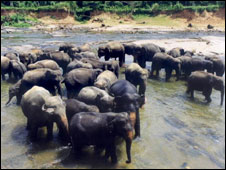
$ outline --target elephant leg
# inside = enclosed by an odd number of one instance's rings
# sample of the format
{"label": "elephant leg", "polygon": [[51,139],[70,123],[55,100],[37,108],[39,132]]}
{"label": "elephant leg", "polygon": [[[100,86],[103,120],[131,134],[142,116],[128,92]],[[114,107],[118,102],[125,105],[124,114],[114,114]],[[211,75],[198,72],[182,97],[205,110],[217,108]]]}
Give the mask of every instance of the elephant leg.
{"label": "elephant leg", "polygon": [[210,97],[212,92],[212,88],[210,87],[211,88],[207,88],[203,90],[203,94],[205,97],[205,101],[206,99],[208,104],[209,103],[212,101]]}
{"label": "elephant leg", "polygon": [[31,124],[27,118],[27,125],[26,129],[29,130],[31,130]]}
{"label": "elephant leg", "polygon": [[47,125],[47,131],[48,137],[50,140],[53,136],[53,122],[49,122]]}
{"label": "elephant leg", "polygon": [[156,69],[156,77],[160,77],[159,76],[160,69]]}
{"label": "elephant leg", "polygon": [[34,125],[31,125],[31,129],[30,134],[32,140],[36,140],[37,139],[38,127]]}
{"label": "elephant leg", "polygon": [[123,63],[123,59],[124,61],[123,57],[119,57],[119,66],[122,67]]}
{"label": "elephant leg", "polygon": [[194,99],[194,90],[192,88],[191,93],[191,99]]}
{"label": "elephant leg", "polygon": [[135,129],[135,137],[133,138],[140,137],[140,121],[139,110],[136,111],[136,116]]}
{"label": "elephant leg", "polygon": [[110,141],[110,145],[109,147],[108,145],[110,154],[111,158],[111,162],[114,164],[117,163],[116,149],[116,146],[113,138],[111,142]]}
{"label": "elephant leg", "polygon": [[6,74],[2,73],[2,80],[5,80],[5,75]]}

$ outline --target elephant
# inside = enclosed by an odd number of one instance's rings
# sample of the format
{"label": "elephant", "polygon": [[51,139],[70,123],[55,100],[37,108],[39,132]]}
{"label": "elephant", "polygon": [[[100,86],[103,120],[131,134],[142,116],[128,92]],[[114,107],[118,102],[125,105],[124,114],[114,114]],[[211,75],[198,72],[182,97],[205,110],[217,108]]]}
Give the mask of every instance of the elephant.
{"label": "elephant", "polygon": [[95,81],[94,86],[104,90],[107,91],[108,91],[108,90],[113,83],[117,81],[117,78],[115,74],[112,71],[106,70],[104,71],[98,75],[97,79]]}
{"label": "elephant", "polygon": [[128,81],[126,80],[119,80],[112,84],[112,85],[109,90],[109,94],[114,97],[114,102],[115,104],[114,108],[114,112],[127,112],[129,113],[132,124],[135,129],[135,138],[138,137],[140,137],[140,123],[139,108],[144,104],[144,100],[145,100],[144,96],[140,96],[137,92],[137,90],[135,86]]}
{"label": "elephant", "polygon": [[67,65],[69,64],[71,60],[68,54],[61,51],[44,51],[44,53],[40,55],[39,60],[50,59],[55,61],[63,70],[63,74],[67,73],[66,72]]}
{"label": "elephant", "polygon": [[18,92],[20,92],[21,80],[21,79],[17,81],[17,83],[10,87],[8,92],[9,94],[9,99],[5,105],[8,105],[14,96],[16,96],[17,100],[17,104],[19,105],[20,104],[19,101],[19,97],[20,93]]}
{"label": "elephant", "polygon": [[99,110],[97,106],[92,105],[88,105],[83,102],[80,101],[75,99],[68,99],[64,101],[66,104],[66,114],[68,122],[69,124],[70,122],[70,121],[73,116],[74,115],[80,112],[99,112]]}
{"label": "elephant", "polygon": [[105,45],[99,47],[98,50],[98,55],[101,59],[102,56],[105,56],[105,61],[107,61],[111,58],[119,58],[119,66],[121,67],[125,62],[125,51],[124,46],[119,42],[117,42],[113,41],[115,42],[110,42]]}
{"label": "elephant", "polygon": [[139,95],[144,96],[145,96],[145,93],[147,84],[147,80],[149,76],[149,74],[148,70],[141,68],[137,63],[133,63],[131,64],[126,68],[125,72],[125,76],[126,80],[133,84],[135,87],[139,86]]}
{"label": "elephant", "polygon": [[34,86],[40,86],[45,88],[50,91],[54,96],[55,94],[55,88],[57,88],[59,94],[62,96],[61,88],[61,84],[60,83],[63,79],[61,71],[57,70],[53,70],[45,68],[41,68],[39,69],[31,70],[26,72],[21,80],[21,84],[19,88],[19,92],[17,100],[17,103],[20,104],[21,100],[23,94]]}
{"label": "elephant", "polygon": [[99,59],[94,52],[89,51],[85,51],[85,52],[76,53],[72,54],[70,54],[70,57],[73,59],[81,60],[83,58],[94,59],[98,60]]}
{"label": "elephant", "polygon": [[110,60],[112,61],[108,61],[104,62],[106,63],[107,70],[112,71],[114,74],[115,72],[115,74],[118,79],[119,75],[119,70],[120,72],[119,62],[114,60]]}
{"label": "elephant", "polygon": [[210,97],[212,92],[212,88],[221,92],[221,100],[220,105],[224,104],[223,103],[224,97],[224,91],[225,87],[224,82],[222,78],[212,74],[213,73],[209,73],[202,71],[194,71],[196,72],[192,72],[190,76],[188,78],[187,91],[186,91],[188,94],[191,93],[191,98],[194,99],[194,90],[201,91],[208,103],[211,102],[211,98]]}
{"label": "elephant", "polygon": [[185,77],[187,80],[187,77],[192,73],[190,72],[197,71],[202,71],[207,70],[207,72],[212,73],[213,71],[213,62],[211,61],[206,60],[199,58],[193,58],[186,56],[182,56],[177,58],[178,59],[181,61],[181,70],[185,73]]}
{"label": "elephant", "polygon": [[19,53],[20,62],[22,62],[26,67],[30,64],[35,63],[38,59],[37,55],[34,53],[29,53],[25,52],[27,53]]}
{"label": "elephant", "polygon": [[4,53],[4,57],[6,57],[11,60],[14,60],[19,61],[19,54],[15,52],[10,52],[5,54]]}
{"label": "elephant", "polygon": [[48,138],[52,138],[53,132],[53,124],[55,121],[59,129],[59,135],[63,137],[64,137],[65,140],[69,140],[68,121],[67,121],[65,104],[59,96],[52,96],[45,88],[37,86],[34,86],[23,95],[21,102],[21,107],[24,114],[27,118],[27,129],[30,130],[30,135],[32,139],[37,139],[37,136],[38,128],[45,126],[47,127],[48,134]]}
{"label": "elephant", "polygon": [[142,45],[133,43],[124,43],[123,45],[125,49],[125,54],[132,55],[134,58],[133,62],[136,63],[137,63],[137,59],[139,55],[140,57],[142,52],[141,48],[142,50]]}
{"label": "elephant", "polygon": [[26,71],[27,71],[27,68],[26,67],[22,62],[14,60],[11,60],[10,63],[10,69],[13,74],[15,79],[21,79]]}
{"label": "elephant", "polygon": [[66,73],[67,71],[67,73],[74,69],[81,68],[93,69],[92,68],[94,67],[89,63],[83,63],[83,62],[76,59],[75,59],[67,65]]}
{"label": "elephant", "polygon": [[9,76],[9,78],[11,78],[11,74],[10,63],[11,60],[9,58],[2,56],[1,57],[1,70],[2,80],[5,80],[5,74],[8,74]]}
{"label": "elephant", "polygon": [[[175,48],[174,48],[167,52],[167,54],[175,58],[185,55],[185,52],[183,48],[177,47]],[[189,54],[188,52],[187,54]]]}
{"label": "elephant", "polygon": [[86,58],[82,58],[84,59],[79,60],[84,63],[88,63],[91,64],[94,69],[99,69],[106,70],[107,68],[107,62],[103,61],[100,61],[96,59]]}
{"label": "elephant", "polygon": [[105,159],[111,158],[112,163],[117,163],[116,146],[115,140],[116,136],[124,138],[126,145],[126,150],[128,161],[127,159],[126,163],[131,163],[131,153],[132,137],[133,135],[131,122],[127,113],[124,112],[120,113],[114,113],[110,112],[106,113],[86,112],[80,112],[82,113],[75,114],[72,118],[70,122],[69,127],[70,134],[72,141],[72,147],[74,152],[78,157],[80,154],[80,152],[83,146],[93,145],[99,148],[105,148]]}
{"label": "elephant", "polygon": [[47,59],[45,60],[38,61],[32,64],[29,64],[28,66],[28,70],[32,70],[40,68],[48,68],[52,70],[61,70],[61,69],[58,64],[54,61],[52,60]]}
{"label": "elephant", "polygon": [[77,96],[77,95],[82,88],[86,86],[92,86],[97,77],[102,71],[103,70],[97,69],[93,69],[80,68],[72,70],[70,72],[66,74],[64,79],[62,82],[63,84],[64,82],[67,90],[67,96],[69,99]]}
{"label": "elephant", "polygon": [[98,107],[100,112],[108,112],[112,111],[114,104],[114,98],[107,93],[106,91],[93,86],[88,86],[83,88],[82,88],[80,92],[78,94],[77,99],[85,103],[90,105],[94,105]]}
{"label": "elephant", "polygon": [[83,44],[83,45],[78,47],[78,51],[79,53],[84,52],[91,51],[91,49],[90,45],[86,43],[87,44]]}
{"label": "elephant", "polygon": [[69,53],[70,50],[76,46],[70,43],[65,43],[63,44],[59,47],[59,51],[64,51],[65,53]]}
{"label": "elephant", "polygon": [[212,73],[214,74],[215,72],[217,76],[221,76],[221,78],[224,74],[225,70],[225,64],[220,58],[215,56],[213,57],[206,56],[205,59],[206,60],[212,61],[213,63],[213,69]]}
{"label": "elephant", "polygon": [[148,43],[146,44],[138,45],[136,48],[136,52],[135,50],[136,55],[136,59],[138,64],[143,68],[147,67],[146,66],[146,61],[152,61],[153,56],[158,52],[165,52],[165,48],[163,48],[152,43]]}
{"label": "elephant", "polygon": [[176,72],[176,75],[177,79],[175,80],[179,80],[180,76],[181,65],[181,61],[177,58],[173,58],[173,57],[165,53],[156,53],[153,58],[152,62],[152,66],[150,76],[151,78],[153,75],[154,71],[156,71],[156,75],[158,78],[159,74],[159,70],[160,72],[161,68],[165,68],[166,76],[165,78],[167,82],[170,78],[172,73],[173,68]]}

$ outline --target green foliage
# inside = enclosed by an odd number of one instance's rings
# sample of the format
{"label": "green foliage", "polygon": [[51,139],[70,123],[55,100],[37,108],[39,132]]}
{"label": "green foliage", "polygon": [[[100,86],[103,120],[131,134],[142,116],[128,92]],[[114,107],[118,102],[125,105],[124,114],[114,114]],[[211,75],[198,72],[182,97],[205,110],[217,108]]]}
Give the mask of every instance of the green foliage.
{"label": "green foliage", "polygon": [[65,10],[74,13],[75,19],[79,21],[87,21],[90,17],[92,12],[97,10],[98,11],[110,12],[120,14],[126,14],[139,15],[137,14],[148,15],[153,14],[157,12],[164,11],[180,11],[184,9],[189,9],[194,11],[201,12],[205,10],[208,11],[215,11],[221,7],[225,7],[225,1],[1,1],[1,9],[9,9],[7,10],[13,9],[21,11],[27,10],[28,11],[46,11]]}

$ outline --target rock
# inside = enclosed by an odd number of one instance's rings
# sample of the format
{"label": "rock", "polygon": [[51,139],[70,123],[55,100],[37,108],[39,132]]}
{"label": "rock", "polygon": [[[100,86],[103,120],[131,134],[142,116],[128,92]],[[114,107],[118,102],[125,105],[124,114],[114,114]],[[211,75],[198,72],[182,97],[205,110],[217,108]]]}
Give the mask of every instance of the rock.
{"label": "rock", "polygon": [[209,29],[213,29],[214,27],[212,25],[208,24],[207,27]]}
{"label": "rock", "polygon": [[189,22],[188,27],[192,27],[194,26],[190,23]]}
{"label": "rock", "polygon": [[105,27],[105,24],[101,24],[101,27]]}

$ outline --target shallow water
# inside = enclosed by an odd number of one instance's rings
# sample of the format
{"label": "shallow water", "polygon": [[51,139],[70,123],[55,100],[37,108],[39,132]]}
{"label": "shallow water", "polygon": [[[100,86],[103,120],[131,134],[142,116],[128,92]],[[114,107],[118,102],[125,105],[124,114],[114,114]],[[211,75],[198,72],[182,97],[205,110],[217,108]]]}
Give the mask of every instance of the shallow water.
{"label": "shallow water", "polygon": [[[146,94],[147,98],[147,102],[144,108],[140,109],[141,125],[141,138],[134,141],[132,145],[132,164],[126,164],[125,142],[117,146],[118,164],[114,165],[104,160],[103,155],[95,155],[91,148],[85,149],[80,160],[75,160],[70,154],[70,147],[64,145],[57,137],[57,130],[55,126],[54,131],[54,137],[52,141],[47,141],[45,137],[46,129],[40,130],[39,133],[40,138],[38,142],[32,143],[28,137],[28,133],[26,129],[26,120],[22,112],[20,107],[15,104],[14,98],[12,104],[6,107],[4,105],[8,99],[8,88],[13,84],[5,81],[1,81],[1,164],[2,168],[189,168],[225,168],[225,102],[220,108],[220,92],[213,90],[212,96],[212,102],[208,105],[203,102],[204,97],[199,93],[195,92],[195,101],[191,101],[185,93],[186,86],[184,81],[175,82],[174,78],[169,82],[164,82],[164,72],[161,72],[161,78],[158,80],[148,80],[148,84]],[[66,33],[66,37],[56,37],[40,32],[28,32],[25,33],[2,34],[1,53],[13,50],[15,46],[26,45],[32,45],[37,47],[50,48],[58,48],[60,42],[72,42],[78,45],[88,42],[92,42],[95,48],[99,45],[94,42],[105,42],[109,40],[132,40],[151,39],[180,38],[188,38],[201,37],[207,34],[216,37],[225,37],[224,33],[178,33],[162,34],[158,33],[136,34],[88,33],[80,32]],[[132,56],[126,56],[126,63],[132,63]],[[124,74],[120,74],[120,79],[124,78]],[[151,68],[149,62],[147,67]]]}

